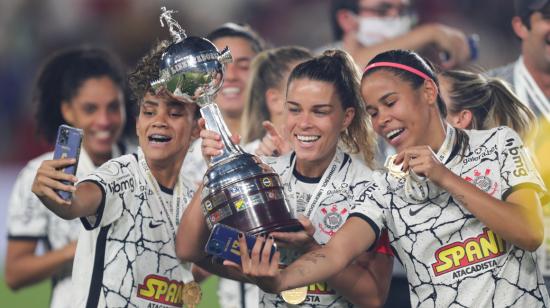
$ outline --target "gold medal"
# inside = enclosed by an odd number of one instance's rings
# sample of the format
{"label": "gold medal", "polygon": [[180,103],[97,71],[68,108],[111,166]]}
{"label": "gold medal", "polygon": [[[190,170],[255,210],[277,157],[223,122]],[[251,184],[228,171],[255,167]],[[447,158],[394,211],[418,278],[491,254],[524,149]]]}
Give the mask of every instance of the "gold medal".
{"label": "gold medal", "polygon": [[386,169],[387,168],[389,174],[399,179],[403,178],[407,176],[407,175],[408,174],[401,170],[403,164],[397,165],[394,163],[395,159],[397,156],[397,154],[387,157],[385,164]]}
{"label": "gold medal", "polygon": [[186,307],[190,308],[194,308],[195,307],[200,303],[202,296],[202,292],[199,284],[193,281],[184,284],[182,292],[182,297],[183,303]]}
{"label": "gold medal", "polygon": [[297,305],[305,301],[305,300],[307,296],[308,286],[298,288],[282,291],[280,295],[286,303],[294,305]]}

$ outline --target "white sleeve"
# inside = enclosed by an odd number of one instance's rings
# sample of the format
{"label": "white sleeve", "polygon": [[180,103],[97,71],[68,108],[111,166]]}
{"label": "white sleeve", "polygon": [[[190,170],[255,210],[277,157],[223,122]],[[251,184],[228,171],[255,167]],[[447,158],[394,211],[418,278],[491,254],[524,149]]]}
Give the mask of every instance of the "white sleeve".
{"label": "white sleeve", "polygon": [[[371,226],[376,236],[376,243],[379,238],[384,225],[384,200],[379,191],[378,185],[369,181],[364,183],[363,187],[356,187],[354,193],[354,204],[347,219],[352,217],[356,217],[360,218]],[[374,243],[371,248],[375,246]]]}
{"label": "white sleeve", "polygon": [[81,180],[79,183],[86,182],[91,182],[97,185],[101,189],[102,195],[102,199],[96,215],[81,218],[84,227],[88,230],[109,225],[121,217],[126,205],[132,202],[133,194],[137,187],[135,173],[130,169],[131,163],[126,159],[114,159],[107,162],[90,174]]}
{"label": "white sleeve", "polygon": [[8,234],[8,239],[38,239],[47,237],[48,210],[32,192],[31,188],[37,169],[35,164],[29,163],[19,174],[16,180],[9,199],[7,220]]}
{"label": "white sleeve", "polygon": [[536,190],[542,193],[546,193],[546,189],[540,176],[530,156],[526,150],[518,134],[510,128],[502,127],[499,133],[499,145],[501,145],[499,156],[499,163],[501,168],[502,200],[505,200],[515,190],[528,187]]}

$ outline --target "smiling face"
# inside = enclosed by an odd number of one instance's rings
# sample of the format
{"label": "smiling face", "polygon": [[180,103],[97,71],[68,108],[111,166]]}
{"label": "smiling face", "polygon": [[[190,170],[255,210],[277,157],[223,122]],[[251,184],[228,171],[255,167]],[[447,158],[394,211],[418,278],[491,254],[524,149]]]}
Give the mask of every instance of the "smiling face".
{"label": "smiling face", "polygon": [[156,165],[176,165],[182,163],[191,141],[191,137],[198,133],[194,114],[197,107],[193,104],[183,103],[167,95],[154,95],[148,92],[144,97],[141,104],[136,126],[139,144],[143,151],[148,163],[152,167]]}
{"label": "smiling face", "polygon": [[411,146],[422,145],[429,145],[434,149],[438,149],[442,142],[434,133],[438,131],[438,121],[441,127],[441,122],[436,104],[436,100],[432,83],[426,82],[418,89],[413,89],[410,83],[404,81],[392,73],[384,70],[379,70],[362,79],[361,92],[366,104],[366,108],[371,117],[374,130],[399,152]]}
{"label": "smiling face", "polygon": [[224,82],[216,97],[216,102],[224,116],[236,117],[240,117],[244,108],[245,99],[244,94],[250,73],[250,65],[253,58],[256,54],[252,48],[250,43],[246,39],[239,37],[221,37],[212,41],[219,50],[223,50],[226,46],[229,47],[233,60],[230,64],[226,64],[224,76]]}
{"label": "smiling face", "polygon": [[62,102],[61,109],[64,119],[71,125],[83,129],[83,146],[90,157],[95,164],[101,164],[111,157],[112,146],[116,142],[120,135],[125,122],[125,110],[122,90],[113,82],[111,78],[106,77],[93,78],[87,79],[79,88],[75,96],[69,101]]}
{"label": "smiling face", "polygon": [[327,168],[336,150],[340,134],[348,127],[354,116],[354,108],[343,109],[342,104],[332,83],[307,79],[296,79],[291,82],[288,88],[286,107],[286,125],[290,132],[290,140],[296,153],[297,160],[296,165],[300,173],[310,177],[310,172],[321,173]]}

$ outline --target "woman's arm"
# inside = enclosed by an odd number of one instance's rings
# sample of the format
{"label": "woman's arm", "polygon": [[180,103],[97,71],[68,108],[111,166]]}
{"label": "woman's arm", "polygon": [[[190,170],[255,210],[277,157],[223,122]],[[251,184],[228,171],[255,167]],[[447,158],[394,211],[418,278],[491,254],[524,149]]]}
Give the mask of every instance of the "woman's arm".
{"label": "woman's arm", "polygon": [[330,277],[327,281],[330,286],[335,289],[337,293],[341,295],[358,307],[382,307],[386,301],[391,280],[391,275],[393,267],[393,256],[382,253],[372,252],[364,252],[359,256],[340,273]]}
{"label": "woman's arm", "polygon": [[5,268],[5,277],[7,285],[13,290],[17,290],[23,287],[31,285],[53,276],[57,272],[72,261],[74,257],[76,246],[76,242],[72,242],[60,249],[46,252],[41,255],[36,255],[35,252],[37,246],[38,240],[25,240],[9,239],[8,241]]}
{"label": "woman's arm", "polygon": [[182,216],[178,229],[176,239],[176,255],[184,261],[191,262],[198,262],[206,257],[206,253],[204,252],[204,248],[210,233],[203,214],[201,203],[201,196],[203,185],[201,184],[195,193],[191,201],[188,205]]}
{"label": "woman's arm", "polygon": [[449,170],[438,160],[428,146],[417,146],[405,150],[399,154],[395,161],[398,165],[403,160],[403,170],[412,169],[415,173],[424,175],[436,184],[450,193],[454,199],[467,209],[484,224],[508,242],[528,251],[534,251],[541,245],[544,235],[541,205],[536,191],[531,188],[522,188],[510,194],[504,201],[493,197]]}
{"label": "woman's arm", "polygon": [[[383,305],[386,299],[391,279],[391,273],[393,266],[393,256],[372,251],[361,253],[357,258],[338,274],[331,277],[327,281],[331,288],[351,302],[361,307],[379,307]],[[303,216],[297,217],[305,230],[297,232],[275,232],[271,234],[277,241],[279,247],[288,247],[306,252],[314,251],[323,247],[315,241],[313,237],[315,230],[310,220]]]}
{"label": "woman's arm", "polygon": [[[32,187],[32,191],[41,201],[46,207],[60,217],[68,220],[76,218],[95,215],[101,203],[103,196],[101,189],[98,185],[90,182],[82,182],[75,187],[73,184],[78,180],[75,176],[65,173],[60,169],[75,163],[74,159],[65,158],[57,160],[47,160],[42,163],[36,174]],[[55,190],[63,190],[69,192],[73,192],[73,196],[72,200],[64,200],[57,194]],[[63,180],[68,181],[72,184],[65,184],[61,182]]]}
{"label": "woman's arm", "polygon": [[331,239],[328,244],[318,249],[305,253],[283,270],[278,271],[279,251],[270,259],[271,245],[274,241],[273,237],[267,238],[266,249],[262,249],[266,240],[264,237],[258,237],[250,255],[246,254],[247,246],[244,237],[240,237],[241,263],[241,270],[251,281],[267,292],[276,293],[286,290],[308,285],[315,282],[326,281],[332,276],[340,272],[353,260],[372,245],[376,238],[375,232],[369,224],[360,218],[351,216]]}

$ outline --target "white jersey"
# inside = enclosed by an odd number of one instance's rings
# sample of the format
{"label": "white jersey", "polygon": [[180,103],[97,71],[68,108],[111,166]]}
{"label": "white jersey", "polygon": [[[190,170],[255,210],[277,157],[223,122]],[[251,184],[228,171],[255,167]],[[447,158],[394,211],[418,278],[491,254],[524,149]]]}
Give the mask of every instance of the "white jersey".
{"label": "white jersey", "polygon": [[[352,215],[364,218],[369,222],[388,228],[390,240],[406,270],[413,307],[546,307],[550,305],[541,274],[536,264],[536,255],[506,242],[476,218],[465,208],[459,204],[445,190],[431,191],[428,201],[415,201],[407,196],[405,183],[389,173],[382,172],[374,177],[379,188],[365,197],[365,201],[354,209]],[[530,159],[524,150],[521,140],[511,128],[503,127],[484,131],[467,131],[469,144],[463,156],[459,155],[460,150],[455,147],[449,159],[445,161],[447,168],[497,199],[505,200],[510,193],[522,187],[530,187],[542,192],[546,190]]]}
{"label": "white jersey", "polygon": [[[314,237],[319,244],[326,244],[335,232],[342,226],[349,214],[356,199],[367,191],[374,188],[371,178],[372,171],[360,161],[338,149],[328,168],[320,179],[313,179],[300,176],[295,170],[295,157],[294,153],[275,158],[265,158],[266,163],[270,164],[280,176],[284,187],[285,196],[292,210],[309,218],[316,229]],[[308,288],[308,294],[305,301],[299,307],[352,307],[351,303],[337,293],[325,282],[311,284]],[[291,307],[277,294],[265,293],[261,291],[260,307]],[[299,257],[299,252],[291,250],[282,250],[281,263],[288,264]]]}
{"label": "white jersey", "polygon": [[72,303],[72,307],[182,307],[181,293],[185,283],[192,281],[191,263],[181,263],[175,255],[175,235],[183,211],[193,195],[195,185],[181,173],[173,192],[161,187],[154,179],[146,164],[142,152],[138,148],[138,154],[126,155],[109,161],[81,181],[90,181],[98,185],[102,190],[103,200],[96,215],[92,217],[80,218],[87,231],[81,233],[74,265],[73,275],[76,296]]}
{"label": "white jersey", "polygon": [[[8,239],[17,240],[44,241],[46,250],[50,251],[57,250],[78,239],[78,235],[82,227],[78,220],[64,220],[48,210],[32,192],[31,187],[38,169],[43,161],[53,159],[53,152],[49,152],[31,160],[19,174],[13,188],[8,206]],[[73,294],[73,286],[71,282],[71,276],[72,266],[68,266],[52,278],[52,293],[50,307],[73,307],[72,303],[66,300],[68,294]],[[76,174],[78,178],[84,177],[96,168],[84,149],[82,147]],[[114,149],[113,155],[118,156],[120,152]]]}

